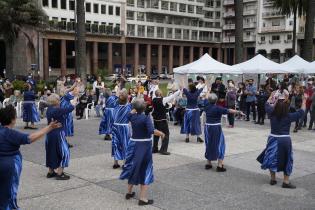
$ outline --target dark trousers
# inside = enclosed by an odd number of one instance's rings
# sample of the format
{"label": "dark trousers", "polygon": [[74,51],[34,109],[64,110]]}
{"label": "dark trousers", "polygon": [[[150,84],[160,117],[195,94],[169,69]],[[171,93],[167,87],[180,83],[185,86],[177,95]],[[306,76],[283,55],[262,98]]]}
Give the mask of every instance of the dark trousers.
{"label": "dark trousers", "polygon": [[247,114],[247,120],[251,119],[250,118],[250,114],[251,110],[249,109],[252,109],[253,115],[253,119],[255,122],[256,118],[256,112],[255,103],[254,101],[252,102],[246,102],[246,107],[247,111],[246,116]]}
{"label": "dark trousers", "polygon": [[[169,141],[169,129],[167,120],[157,121],[154,120],[154,125],[155,129],[156,129],[164,133],[165,134],[165,138],[162,140],[162,144],[160,150],[160,152],[167,152]],[[158,144],[160,136],[154,136],[154,142],[153,149],[154,151],[158,151]]]}
{"label": "dark trousers", "polygon": [[307,116],[309,112],[311,112],[310,108],[306,108],[304,115],[300,121],[300,127],[304,126],[305,127],[307,123]]}
{"label": "dark trousers", "polygon": [[315,124],[315,108],[314,106],[311,112],[310,111],[311,117],[309,125],[309,128],[312,129],[313,127],[314,122]]}
{"label": "dark trousers", "polygon": [[226,116],[228,117],[229,125],[234,126],[235,116],[234,114],[230,113]]}
{"label": "dark trousers", "polygon": [[83,118],[85,107],[86,109],[87,104],[79,103],[76,107],[76,116],[80,116],[78,117]]}
{"label": "dark trousers", "polygon": [[258,118],[258,122],[264,123],[265,115],[266,114],[265,111],[265,104],[263,103],[260,104],[260,102],[257,106]]}
{"label": "dark trousers", "polygon": [[175,121],[177,121],[181,126],[183,122],[185,108],[177,108],[174,113]]}

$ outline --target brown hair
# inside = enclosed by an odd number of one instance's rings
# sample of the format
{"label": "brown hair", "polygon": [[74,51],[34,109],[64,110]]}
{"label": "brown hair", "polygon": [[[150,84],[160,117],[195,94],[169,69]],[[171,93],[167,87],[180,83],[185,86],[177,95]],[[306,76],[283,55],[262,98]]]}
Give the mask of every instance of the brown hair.
{"label": "brown hair", "polygon": [[274,116],[279,120],[287,116],[289,112],[289,103],[287,101],[283,100],[278,100],[276,104],[272,113],[272,116]]}

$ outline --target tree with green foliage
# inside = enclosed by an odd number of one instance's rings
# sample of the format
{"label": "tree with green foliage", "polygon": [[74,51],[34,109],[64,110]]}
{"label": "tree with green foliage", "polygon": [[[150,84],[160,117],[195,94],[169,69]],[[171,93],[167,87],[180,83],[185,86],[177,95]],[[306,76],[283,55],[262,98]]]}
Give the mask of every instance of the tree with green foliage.
{"label": "tree with green foliage", "polygon": [[305,60],[309,61],[313,61],[313,51],[314,41],[313,43],[314,37],[314,29],[315,9],[315,0],[308,0],[308,4],[306,6],[306,14],[305,31],[303,45],[302,52],[302,56]]}
{"label": "tree with green foliage", "polygon": [[0,0],[0,35],[4,39],[6,47],[6,70],[8,78],[13,78],[13,49],[14,43],[19,36],[22,35],[26,37],[28,41],[28,45],[34,46],[30,37],[28,33],[27,34],[27,29],[35,30],[42,26],[45,22],[46,18],[46,14],[40,7],[37,0]]}

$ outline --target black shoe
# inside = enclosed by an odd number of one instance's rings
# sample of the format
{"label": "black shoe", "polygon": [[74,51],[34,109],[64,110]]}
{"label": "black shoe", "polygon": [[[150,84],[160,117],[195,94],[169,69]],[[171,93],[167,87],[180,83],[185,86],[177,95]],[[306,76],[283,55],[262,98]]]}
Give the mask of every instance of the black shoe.
{"label": "black shoe", "polygon": [[258,121],[254,122],[254,124],[261,124],[259,123],[261,122]]}
{"label": "black shoe", "polygon": [[135,192],[131,192],[133,193],[127,193],[125,196],[125,197],[128,201],[129,199],[134,197],[135,196]]}
{"label": "black shoe", "polygon": [[152,200],[148,200],[147,202],[140,200],[139,199],[138,205],[141,206],[147,205],[151,205],[155,202]]}
{"label": "black shoe", "polygon": [[52,178],[57,176],[57,172],[56,174],[54,171],[50,173],[48,172],[46,176],[48,178]]}
{"label": "black shoe", "polygon": [[260,125],[264,125],[264,122],[261,122]]}
{"label": "black shoe", "polygon": [[178,124],[178,122],[176,122],[175,121],[174,126],[177,126]]}
{"label": "black shoe", "polygon": [[158,152],[162,155],[170,155],[172,153],[168,152],[160,152],[162,151]]}
{"label": "black shoe", "polygon": [[296,187],[296,186],[290,183],[284,183],[283,181],[282,188],[291,189],[295,189]]}
{"label": "black shoe", "polygon": [[312,127],[309,127],[308,130],[312,130]]}
{"label": "black shoe", "polygon": [[204,142],[199,136],[197,139],[197,142],[202,143]]}
{"label": "black shoe", "polygon": [[73,145],[68,143],[68,147],[71,148],[73,147]]}
{"label": "black shoe", "polygon": [[189,143],[189,138],[186,138],[185,141],[187,143]]}
{"label": "black shoe", "polygon": [[77,117],[77,120],[81,120],[82,118],[83,117],[79,117],[78,119]]}
{"label": "black shoe", "polygon": [[111,141],[111,139],[110,135],[105,135],[104,140],[107,141]]}
{"label": "black shoe", "polygon": [[120,165],[118,164],[114,164],[113,166],[113,170],[114,169],[120,168]]}
{"label": "black shoe", "polygon": [[27,130],[25,129],[30,129],[30,127],[29,126],[25,126],[24,129]]}
{"label": "black shoe", "polygon": [[222,167],[217,166],[216,171],[219,172],[226,172],[226,167],[225,169],[223,165]]}
{"label": "black shoe", "polygon": [[246,119],[245,121],[250,121],[250,119]]}
{"label": "black shoe", "polygon": [[206,170],[212,169],[212,165],[210,164],[206,164],[205,167]]}
{"label": "black shoe", "polygon": [[154,149],[153,148],[152,153],[158,153],[159,152],[158,149]]}
{"label": "black shoe", "polygon": [[303,124],[304,129],[306,126],[306,124]]}
{"label": "black shoe", "polygon": [[271,184],[272,186],[277,184],[277,181],[276,180],[272,180],[271,178],[270,182],[270,186]]}
{"label": "black shoe", "polygon": [[28,127],[28,129],[35,130],[39,129],[38,128],[34,127]]}
{"label": "black shoe", "polygon": [[57,174],[56,176],[56,180],[69,180],[70,178],[71,177],[67,175],[63,173],[60,175]]}
{"label": "black shoe", "polygon": [[295,133],[299,132],[298,131],[298,129],[296,128],[292,131]]}

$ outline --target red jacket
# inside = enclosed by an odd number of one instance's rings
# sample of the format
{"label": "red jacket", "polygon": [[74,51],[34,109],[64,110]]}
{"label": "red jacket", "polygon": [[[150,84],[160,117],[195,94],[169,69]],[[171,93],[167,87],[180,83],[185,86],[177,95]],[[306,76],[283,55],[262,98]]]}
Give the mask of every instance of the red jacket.
{"label": "red jacket", "polygon": [[314,87],[309,87],[311,88],[307,88],[305,91],[305,94],[307,94],[308,98],[306,101],[306,107],[308,110],[311,106],[312,102],[313,88]]}

